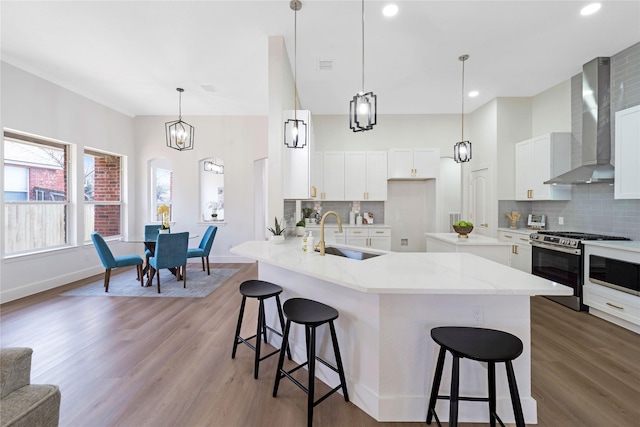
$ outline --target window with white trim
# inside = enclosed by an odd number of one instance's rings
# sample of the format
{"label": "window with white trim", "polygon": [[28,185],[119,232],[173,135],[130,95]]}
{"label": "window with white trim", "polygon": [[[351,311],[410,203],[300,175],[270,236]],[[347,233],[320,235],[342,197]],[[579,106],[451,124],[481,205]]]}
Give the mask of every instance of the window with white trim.
{"label": "window with white trim", "polygon": [[69,200],[68,196],[69,156],[69,145],[57,142],[11,132],[4,132],[4,177],[3,194],[5,210],[4,233],[4,242],[5,254],[14,254],[64,246],[68,245],[68,220]]}
{"label": "window with white trim", "polygon": [[89,242],[92,231],[98,231],[103,237],[120,236],[122,227],[122,160],[121,156],[101,152],[85,148],[84,160],[84,240]]}

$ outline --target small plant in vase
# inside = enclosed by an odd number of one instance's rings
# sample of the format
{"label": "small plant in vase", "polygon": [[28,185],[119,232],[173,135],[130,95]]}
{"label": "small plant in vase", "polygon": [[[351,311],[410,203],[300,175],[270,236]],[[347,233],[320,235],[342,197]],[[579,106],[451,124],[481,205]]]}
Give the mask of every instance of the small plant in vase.
{"label": "small plant in vase", "polygon": [[311,208],[302,208],[303,216],[305,220],[306,223],[308,223],[308,219],[310,218],[313,211]]}
{"label": "small plant in vase", "polygon": [[211,220],[217,220],[218,215],[217,211],[219,206],[219,203],[214,201],[212,201],[208,203],[207,207],[211,209],[212,211],[211,216]]}
{"label": "small plant in vase", "polygon": [[306,225],[304,220],[301,220],[296,223],[296,235],[297,237],[301,237],[304,236],[305,230],[305,225]]}
{"label": "small plant in vase", "polygon": [[284,223],[282,219],[279,224],[277,217],[274,217],[274,227],[270,227],[266,228],[272,233],[270,240],[275,243],[280,243],[284,242],[284,234],[283,234],[286,228],[281,226],[285,224]]}

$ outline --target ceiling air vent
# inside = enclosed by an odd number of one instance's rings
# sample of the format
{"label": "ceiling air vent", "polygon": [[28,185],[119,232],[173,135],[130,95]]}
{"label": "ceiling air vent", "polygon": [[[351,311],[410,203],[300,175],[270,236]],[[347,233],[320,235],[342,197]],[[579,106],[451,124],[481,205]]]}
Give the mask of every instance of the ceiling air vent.
{"label": "ceiling air vent", "polygon": [[219,91],[212,85],[208,84],[204,85],[201,85],[201,88],[206,92],[213,94]]}
{"label": "ceiling air vent", "polygon": [[319,70],[332,70],[333,68],[333,60],[319,60],[318,62]]}

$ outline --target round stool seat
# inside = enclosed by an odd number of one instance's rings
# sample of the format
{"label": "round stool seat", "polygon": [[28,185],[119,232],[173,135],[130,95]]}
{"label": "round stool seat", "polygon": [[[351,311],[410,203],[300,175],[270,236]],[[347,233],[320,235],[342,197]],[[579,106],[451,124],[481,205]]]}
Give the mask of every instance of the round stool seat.
{"label": "round stool seat", "polygon": [[272,283],[260,280],[247,280],[241,284],[239,288],[239,292],[244,296],[254,298],[266,298],[278,295],[283,291],[283,288],[279,286]]}
{"label": "round stool seat", "polygon": [[293,298],[286,301],[283,306],[283,310],[286,317],[293,322],[306,325],[319,325],[336,319],[339,315],[337,310],[329,306],[319,302],[302,298]]}
{"label": "round stool seat", "polygon": [[519,338],[506,332],[490,329],[471,327],[438,327],[431,330],[431,335],[434,341],[454,353],[457,353],[461,357],[483,362],[502,362],[514,360],[523,352],[523,343]]}

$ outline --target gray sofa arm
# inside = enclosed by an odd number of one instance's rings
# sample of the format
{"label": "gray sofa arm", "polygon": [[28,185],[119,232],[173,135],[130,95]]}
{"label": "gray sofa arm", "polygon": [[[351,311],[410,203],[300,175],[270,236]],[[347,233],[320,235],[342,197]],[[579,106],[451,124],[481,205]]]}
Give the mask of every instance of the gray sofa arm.
{"label": "gray sofa arm", "polygon": [[20,388],[30,384],[31,359],[33,350],[30,348],[2,348],[0,351],[0,399],[4,398],[8,395]]}

